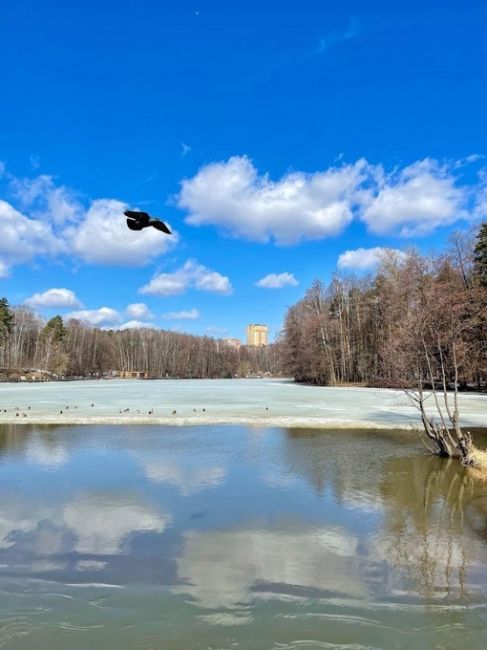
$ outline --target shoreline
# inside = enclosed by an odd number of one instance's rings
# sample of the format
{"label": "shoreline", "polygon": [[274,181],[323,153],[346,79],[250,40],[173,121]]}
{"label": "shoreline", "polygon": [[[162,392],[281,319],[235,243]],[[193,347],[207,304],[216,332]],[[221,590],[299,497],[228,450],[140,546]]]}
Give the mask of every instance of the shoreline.
{"label": "shoreline", "polygon": [[[33,417],[12,417],[0,418],[0,425],[88,425],[115,425],[120,426],[129,425],[140,426],[151,425],[185,427],[183,426],[194,426],[243,425],[249,426],[264,427],[304,428],[330,430],[336,429],[343,430],[369,430],[374,429],[412,431],[420,428],[420,424],[391,422],[387,423],[372,421],[343,420],[343,421],[309,417],[298,418],[290,416],[280,416],[265,418],[230,416],[212,417],[142,416],[127,417],[109,416],[76,417],[66,416],[35,416]],[[474,428],[482,428],[480,425]]]}
{"label": "shoreline", "polygon": [[[297,384],[308,385],[308,384],[296,381],[293,377],[268,375],[248,375],[250,376],[220,377],[169,377],[123,378],[117,376],[95,377],[74,377],[54,378],[38,380],[27,379],[23,380],[18,379],[14,380],[9,380],[4,378],[0,378],[0,385],[4,384],[23,385],[39,385],[56,383],[61,384],[69,384],[78,382],[82,383],[88,381],[98,382],[113,381],[120,381],[122,384],[130,381],[144,382],[165,381],[188,381],[186,380],[203,381],[236,380],[286,380]],[[350,387],[354,385],[359,386],[359,384],[349,383]]]}
{"label": "shoreline", "polygon": [[[197,426],[207,427],[214,426],[247,426],[259,428],[317,429],[325,431],[341,430],[368,431],[373,430],[411,432],[416,433],[422,430],[420,422],[386,422],[351,420],[333,420],[325,418],[282,416],[260,418],[241,416],[223,416],[219,417],[203,416],[166,416],[162,417],[158,416],[93,416],[89,417],[77,416],[35,416],[26,418],[20,417],[12,417],[0,418],[0,425],[15,426],[63,426],[154,426],[192,427]],[[464,429],[487,432],[487,426],[480,424],[463,425]]]}
{"label": "shoreline", "polygon": [[[25,385],[29,386],[57,384],[61,385],[78,383],[115,381],[123,384],[134,381],[138,382],[181,381],[213,382],[220,381],[247,381],[251,380],[266,381],[283,381],[291,383],[297,386],[316,388],[341,389],[358,389],[404,391],[404,388],[396,385],[377,384],[377,385],[361,382],[341,382],[334,384],[320,384],[309,381],[299,381],[292,377],[287,376],[271,375],[251,376],[217,377],[149,377],[140,379],[113,377],[92,377],[54,378],[43,380],[9,380],[0,377],[0,386],[7,385]],[[475,386],[469,385],[458,389],[459,394],[468,394],[487,395],[487,386]],[[414,384],[408,390],[415,390]],[[452,392],[452,388],[448,388],[447,392]]]}

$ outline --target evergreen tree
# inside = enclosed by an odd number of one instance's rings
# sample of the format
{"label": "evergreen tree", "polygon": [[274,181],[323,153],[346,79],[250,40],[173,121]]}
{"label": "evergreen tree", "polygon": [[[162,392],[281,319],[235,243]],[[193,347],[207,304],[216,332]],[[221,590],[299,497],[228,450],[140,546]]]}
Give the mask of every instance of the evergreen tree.
{"label": "evergreen tree", "polygon": [[477,236],[477,240],[474,251],[475,274],[481,285],[487,288],[487,223],[483,223]]}
{"label": "evergreen tree", "polygon": [[6,298],[0,298],[0,338],[6,338],[6,335],[10,334],[12,330],[13,324],[13,314],[10,309],[8,301]]}
{"label": "evergreen tree", "polygon": [[0,365],[8,366],[10,361],[8,340],[11,333],[12,333],[14,322],[14,317],[12,313],[7,299],[2,297],[0,300]]}
{"label": "evergreen tree", "polygon": [[44,329],[44,334],[49,337],[50,337],[53,342],[59,343],[64,341],[66,336],[66,331],[62,317],[58,315],[50,319],[46,325]]}

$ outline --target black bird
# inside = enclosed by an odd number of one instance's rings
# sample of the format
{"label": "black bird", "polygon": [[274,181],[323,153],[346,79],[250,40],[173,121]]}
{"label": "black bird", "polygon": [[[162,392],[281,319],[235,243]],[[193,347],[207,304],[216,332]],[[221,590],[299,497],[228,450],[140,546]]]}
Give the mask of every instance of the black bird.
{"label": "black bird", "polygon": [[167,234],[172,234],[172,232],[164,222],[157,218],[151,217],[148,213],[141,211],[125,210],[124,214],[127,218],[126,222],[129,229],[138,231],[150,226],[154,227],[158,230]]}

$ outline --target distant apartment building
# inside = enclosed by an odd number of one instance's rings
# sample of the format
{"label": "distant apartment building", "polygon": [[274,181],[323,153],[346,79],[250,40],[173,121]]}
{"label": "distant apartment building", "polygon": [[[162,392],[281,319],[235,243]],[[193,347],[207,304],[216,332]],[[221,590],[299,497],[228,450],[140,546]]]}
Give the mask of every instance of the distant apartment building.
{"label": "distant apartment building", "polygon": [[247,327],[247,346],[266,346],[268,343],[268,326],[261,324],[249,324]]}
{"label": "distant apartment building", "polygon": [[231,347],[236,349],[240,349],[241,345],[241,341],[239,339],[235,338],[227,338],[223,340],[223,341],[226,346]]}

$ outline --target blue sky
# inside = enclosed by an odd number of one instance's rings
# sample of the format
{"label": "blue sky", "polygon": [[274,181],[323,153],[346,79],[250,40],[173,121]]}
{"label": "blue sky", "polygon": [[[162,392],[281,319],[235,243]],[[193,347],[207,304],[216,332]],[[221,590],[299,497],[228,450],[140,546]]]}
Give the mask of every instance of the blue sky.
{"label": "blue sky", "polygon": [[[0,292],[14,304],[27,303],[44,315],[76,314],[102,326],[120,327],[133,320],[195,333],[242,337],[247,322],[265,322],[277,333],[287,307],[298,300],[315,277],[327,281],[337,269],[345,273],[371,270],[381,248],[441,249],[451,230],[469,227],[487,216],[486,138],[487,54],[487,4],[478,2],[393,2],[158,1],[154,0],[80,2],[7,0],[0,6],[0,160],[3,164],[0,180]],[[176,233],[172,240],[157,232],[133,233],[125,228],[122,212],[125,205],[144,209],[167,220]]]}

